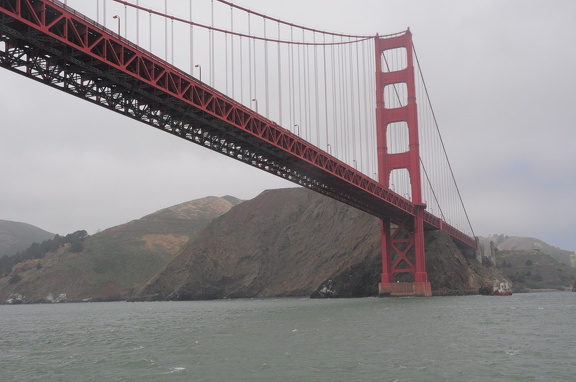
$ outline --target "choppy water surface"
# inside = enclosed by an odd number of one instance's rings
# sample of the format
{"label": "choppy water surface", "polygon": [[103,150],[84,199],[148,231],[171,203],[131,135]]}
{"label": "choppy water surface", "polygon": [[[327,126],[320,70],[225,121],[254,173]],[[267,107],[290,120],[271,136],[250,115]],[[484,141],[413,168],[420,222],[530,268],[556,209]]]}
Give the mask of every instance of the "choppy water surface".
{"label": "choppy water surface", "polygon": [[516,294],[508,297],[466,296],[462,297],[320,300],[296,299],[206,301],[199,302],[101,303],[0,306],[0,380],[15,381],[359,381],[574,381],[576,373],[575,347],[576,343],[576,292]]}

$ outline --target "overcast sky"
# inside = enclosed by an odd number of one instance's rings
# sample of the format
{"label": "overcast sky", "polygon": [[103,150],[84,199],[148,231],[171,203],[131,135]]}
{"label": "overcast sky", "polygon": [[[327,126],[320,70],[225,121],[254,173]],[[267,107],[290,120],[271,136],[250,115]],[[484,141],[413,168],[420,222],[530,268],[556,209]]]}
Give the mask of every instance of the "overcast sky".
{"label": "overcast sky", "polygon": [[[436,115],[470,219],[477,235],[502,234],[536,237],[566,250],[576,250],[576,33],[576,0],[478,0],[472,1],[388,0],[293,0],[284,2],[264,0],[237,0],[238,4],[266,14],[319,29],[358,34],[389,34],[410,28]],[[7,71],[0,68],[0,219],[29,223],[54,233],[66,234],[84,228],[90,233],[136,219],[162,208],[201,197],[231,195],[244,199],[253,198],[265,189],[292,187],[291,183],[157,130]]]}

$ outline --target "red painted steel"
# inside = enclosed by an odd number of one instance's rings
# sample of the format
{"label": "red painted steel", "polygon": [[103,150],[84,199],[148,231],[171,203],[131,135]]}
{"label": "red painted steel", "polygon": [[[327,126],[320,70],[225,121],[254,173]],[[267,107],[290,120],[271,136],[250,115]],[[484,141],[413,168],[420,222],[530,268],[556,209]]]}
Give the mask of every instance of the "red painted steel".
{"label": "red painted steel", "polygon": [[[475,240],[423,210],[419,202],[414,203],[389,190],[386,182],[377,182],[271,121],[100,25],[56,0],[0,0],[0,66],[8,69],[160,129],[334,198],[380,218],[400,222],[418,215],[418,231],[443,228],[465,248],[476,248]],[[377,40],[377,44],[389,44],[393,41],[404,41],[408,35]],[[419,186],[411,192],[415,201],[421,201]],[[380,85],[391,78],[380,74],[377,78]],[[413,164],[415,152],[411,152],[408,157]],[[379,153],[382,148],[379,136]]]}
{"label": "red painted steel", "polygon": [[[379,180],[382,185],[389,187],[390,175],[393,170],[406,169],[409,175],[414,213],[396,222],[396,228],[391,231],[389,219],[384,220],[382,224],[382,270],[380,288],[381,294],[391,294],[391,283],[398,281],[409,282],[419,286],[427,296],[430,289],[425,266],[424,231],[424,212],[425,206],[422,201],[418,126],[412,42],[411,34],[408,30],[404,35],[387,38],[376,38],[376,93],[376,110]],[[407,152],[399,153],[388,153],[387,131],[390,125],[396,122],[405,122],[408,129],[408,138],[409,148]],[[383,72],[382,57],[387,50],[402,48],[406,51],[406,68],[388,72]],[[396,107],[388,105],[385,96],[385,86],[406,84],[407,94],[407,104]],[[411,279],[395,276],[400,274],[411,274]]]}

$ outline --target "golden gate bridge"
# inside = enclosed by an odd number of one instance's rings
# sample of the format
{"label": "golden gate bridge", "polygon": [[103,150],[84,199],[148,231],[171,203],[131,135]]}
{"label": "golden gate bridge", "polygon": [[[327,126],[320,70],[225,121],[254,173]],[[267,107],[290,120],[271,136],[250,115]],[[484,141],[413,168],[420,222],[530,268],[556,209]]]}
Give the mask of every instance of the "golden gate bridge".
{"label": "golden gate bridge", "polygon": [[357,35],[322,31],[268,16],[224,0],[146,1],[99,0],[90,2],[46,0],[0,0],[0,66],[45,84],[321,193],[381,218],[382,268],[380,291],[382,295],[432,295],[425,268],[424,234],[426,230],[445,230],[462,250],[475,250],[477,243],[447,156],[409,30],[389,35]]}

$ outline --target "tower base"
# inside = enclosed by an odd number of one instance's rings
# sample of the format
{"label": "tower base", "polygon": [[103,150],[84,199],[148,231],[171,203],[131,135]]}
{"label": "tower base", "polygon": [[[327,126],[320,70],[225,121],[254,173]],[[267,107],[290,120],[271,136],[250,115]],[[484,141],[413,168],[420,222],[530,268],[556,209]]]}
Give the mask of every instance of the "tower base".
{"label": "tower base", "polygon": [[397,282],[393,283],[379,283],[379,296],[382,297],[415,296],[422,297],[428,297],[432,296],[431,287],[430,282]]}

